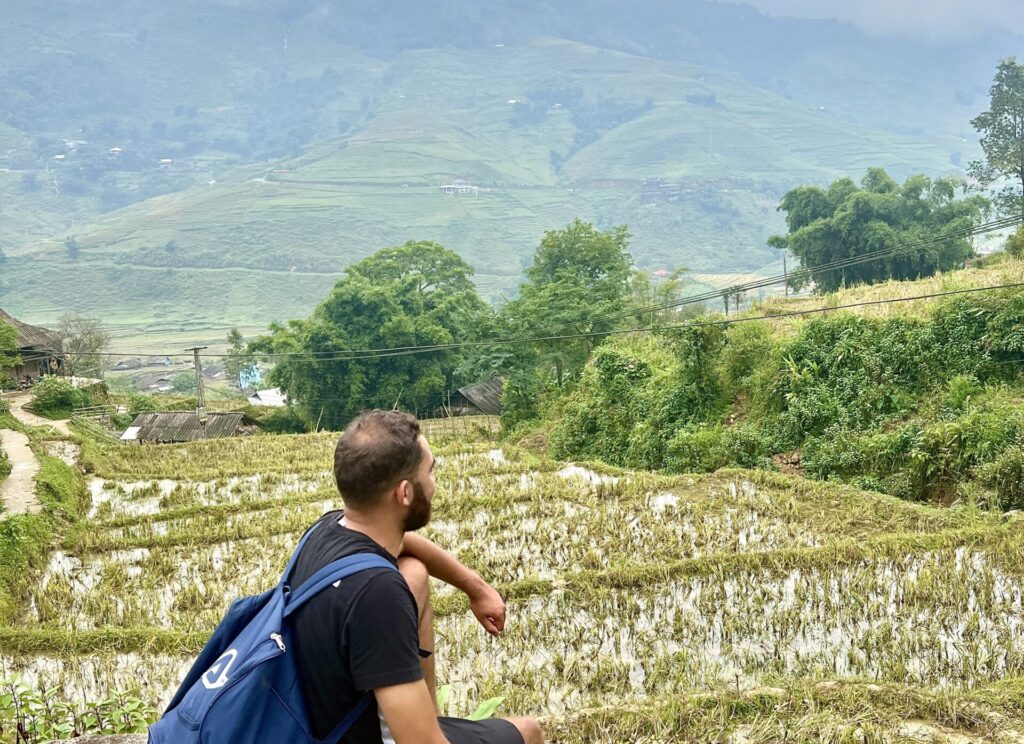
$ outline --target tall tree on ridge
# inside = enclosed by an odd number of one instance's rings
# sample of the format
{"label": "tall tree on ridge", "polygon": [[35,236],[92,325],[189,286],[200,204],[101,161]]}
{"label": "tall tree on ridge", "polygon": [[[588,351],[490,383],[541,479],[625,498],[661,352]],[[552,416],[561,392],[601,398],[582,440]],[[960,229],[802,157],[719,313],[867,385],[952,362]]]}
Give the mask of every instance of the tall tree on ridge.
{"label": "tall tree on ridge", "polygon": [[1008,182],[999,189],[995,198],[996,207],[1003,213],[1024,215],[1024,66],[1013,57],[1007,57],[1000,62],[990,90],[990,108],[972,120],[971,124],[981,135],[981,144],[985,157],[984,161],[971,162],[970,173],[984,186]]}

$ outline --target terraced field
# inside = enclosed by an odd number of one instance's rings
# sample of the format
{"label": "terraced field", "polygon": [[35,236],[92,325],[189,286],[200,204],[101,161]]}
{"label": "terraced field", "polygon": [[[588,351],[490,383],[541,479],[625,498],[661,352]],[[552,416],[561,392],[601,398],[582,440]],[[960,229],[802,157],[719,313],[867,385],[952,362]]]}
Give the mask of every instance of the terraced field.
{"label": "terraced field", "polygon": [[[499,640],[486,636],[458,595],[440,586],[435,596],[440,681],[454,686],[448,710],[462,714],[486,696],[505,695],[501,712],[543,715],[550,738],[558,742],[789,741],[1021,741],[1024,728],[1024,522],[995,515],[914,505],[883,496],[764,472],[726,471],[702,477],[668,477],[550,461],[497,442],[482,428],[468,436],[437,428],[431,432],[439,462],[434,521],[425,532],[499,587],[509,603],[509,624]],[[327,467],[334,434],[230,440],[190,445],[107,450],[88,444],[83,459],[94,472],[90,521],[55,551],[16,627],[0,629],[0,679],[17,676],[57,700],[98,700],[133,687],[149,705],[162,706],[231,598],[272,586],[303,528],[338,503]]]}

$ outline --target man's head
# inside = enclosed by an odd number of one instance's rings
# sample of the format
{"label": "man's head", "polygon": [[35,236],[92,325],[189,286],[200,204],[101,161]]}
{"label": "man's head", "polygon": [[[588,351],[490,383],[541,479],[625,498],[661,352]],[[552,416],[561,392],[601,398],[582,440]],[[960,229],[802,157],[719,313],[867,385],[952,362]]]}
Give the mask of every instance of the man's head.
{"label": "man's head", "polygon": [[387,513],[400,515],[406,531],[418,529],[428,524],[435,485],[433,472],[434,458],[414,416],[401,412],[376,410],[361,415],[347,426],[335,449],[334,472],[337,486],[347,509],[367,513]]}

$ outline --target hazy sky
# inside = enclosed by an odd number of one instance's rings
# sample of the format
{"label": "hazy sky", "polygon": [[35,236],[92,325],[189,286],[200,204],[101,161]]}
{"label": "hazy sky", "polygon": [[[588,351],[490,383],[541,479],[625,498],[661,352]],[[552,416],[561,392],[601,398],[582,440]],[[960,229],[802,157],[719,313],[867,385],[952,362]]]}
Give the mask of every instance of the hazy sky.
{"label": "hazy sky", "polygon": [[849,20],[869,32],[916,32],[931,36],[960,36],[986,26],[999,26],[1024,35],[1024,0],[743,0],[772,15],[787,15],[810,18],[837,18]]}

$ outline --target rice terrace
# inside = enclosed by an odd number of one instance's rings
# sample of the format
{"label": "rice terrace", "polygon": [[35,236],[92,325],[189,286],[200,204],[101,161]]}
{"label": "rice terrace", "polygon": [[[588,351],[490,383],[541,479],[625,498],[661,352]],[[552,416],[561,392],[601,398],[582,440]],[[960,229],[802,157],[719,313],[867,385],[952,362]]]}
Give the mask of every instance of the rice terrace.
{"label": "rice terrace", "polygon": [[[509,603],[509,628],[498,642],[486,636],[454,594],[435,596],[441,682],[451,686],[448,709],[465,713],[484,697],[505,696],[502,712],[542,713],[552,739],[561,742],[664,742],[696,738],[729,741],[1020,741],[1022,730],[1024,522],[984,512],[929,507],[851,488],[766,472],[727,470],[704,476],[670,476],[553,461],[495,441],[492,429],[477,422],[457,430],[429,425],[439,459],[436,515],[427,532],[498,586]],[[88,512],[30,584],[2,638],[0,716],[9,742],[15,715],[36,735],[54,736],[88,715],[152,717],[164,703],[231,598],[260,591],[274,581],[302,530],[338,499],[327,469],[335,434],[307,434],[125,449],[86,440]]]}
{"label": "rice terrace", "polygon": [[768,744],[1024,744],[1024,4],[1019,0],[630,0],[183,0],[11,0],[0,20],[0,612],[0,744]]}

